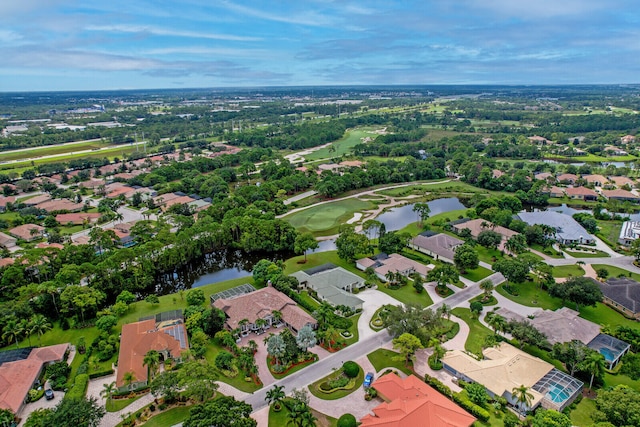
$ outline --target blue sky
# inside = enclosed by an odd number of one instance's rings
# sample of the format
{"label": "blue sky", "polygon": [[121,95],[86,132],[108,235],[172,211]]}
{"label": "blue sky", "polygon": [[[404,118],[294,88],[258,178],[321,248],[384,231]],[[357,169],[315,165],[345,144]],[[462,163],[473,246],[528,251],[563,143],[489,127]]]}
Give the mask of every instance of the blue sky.
{"label": "blue sky", "polygon": [[417,1],[225,0],[5,0],[0,2],[0,91],[116,89],[249,86],[368,84],[540,84],[637,83],[640,75],[640,13],[635,0],[425,0]]}

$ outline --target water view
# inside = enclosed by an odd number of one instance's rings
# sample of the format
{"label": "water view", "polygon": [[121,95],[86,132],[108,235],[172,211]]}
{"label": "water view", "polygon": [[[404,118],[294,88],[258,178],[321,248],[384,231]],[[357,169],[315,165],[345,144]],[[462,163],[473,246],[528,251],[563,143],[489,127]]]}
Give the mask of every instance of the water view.
{"label": "water view", "polygon": [[[414,204],[409,204],[397,208],[393,208],[379,216],[376,219],[385,225],[387,231],[392,231],[401,229],[411,223],[418,221],[417,213],[413,211]],[[428,202],[431,211],[430,216],[455,210],[467,209],[459,200],[458,198],[443,198]]]}

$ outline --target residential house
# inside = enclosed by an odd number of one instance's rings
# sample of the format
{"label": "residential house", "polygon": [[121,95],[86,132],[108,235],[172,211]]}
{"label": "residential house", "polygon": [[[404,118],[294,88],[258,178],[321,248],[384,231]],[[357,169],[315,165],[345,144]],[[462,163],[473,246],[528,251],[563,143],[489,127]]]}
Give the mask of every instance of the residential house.
{"label": "residential house", "polygon": [[606,154],[614,156],[624,156],[628,155],[628,152],[620,148],[613,146],[606,146],[604,150]]}
{"label": "residential house", "polygon": [[331,263],[327,263],[317,267],[303,271],[298,271],[290,274],[297,279],[302,287],[308,289],[310,293],[315,294],[320,300],[325,301],[336,307],[342,305],[346,306],[353,310],[357,310],[362,309],[363,300],[352,294],[355,289],[362,289],[365,285],[365,281],[359,276],[348,271],[341,267],[337,267]]}
{"label": "residential house", "polygon": [[574,219],[570,216],[554,211],[540,211],[538,212],[522,212],[517,214],[516,217],[530,225],[540,224],[549,226],[556,230],[555,237],[558,242],[564,244],[570,244],[574,243],[587,244],[595,242],[594,237],[590,234]]}
{"label": "residential house", "polygon": [[636,138],[635,136],[631,135],[626,135],[622,137],[621,138],[621,142],[624,144],[629,144],[635,142]]}
{"label": "residential house", "polygon": [[360,427],[420,427],[424,426],[435,427],[468,427],[474,423],[475,418],[469,414],[451,400],[412,374],[402,380],[395,372],[380,377],[371,385],[385,402],[372,409],[373,415],[367,414],[361,420]]}
{"label": "residential house", "polygon": [[28,399],[28,393],[35,385],[47,365],[64,360],[66,354],[69,348],[69,343],[37,348],[25,348],[1,352],[0,365],[0,408],[11,410],[14,414],[19,415]]}
{"label": "residential house", "polygon": [[171,206],[181,204],[187,204],[187,205],[195,201],[192,197],[185,195],[183,195],[165,202],[161,207],[162,210],[165,211],[171,207]]}
{"label": "residential house", "polygon": [[36,195],[36,196],[30,198],[23,201],[21,202],[27,206],[31,207],[51,200],[52,198],[50,195],[45,193],[45,194]]}
{"label": "residential house", "polygon": [[629,178],[625,176],[610,176],[609,179],[611,181],[616,185],[616,187],[620,188],[626,185],[627,185],[631,188],[633,188],[636,186],[636,182]]}
{"label": "residential house", "polygon": [[464,244],[463,240],[448,235],[443,233],[433,234],[428,232],[426,233],[422,233],[411,240],[408,246],[413,249],[426,254],[436,259],[452,263],[456,247],[463,245]]}
{"label": "residential house", "polygon": [[168,202],[183,196],[178,195],[174,193],[166,193],[153,197],[153,201],[155,205],[161,207],[165,205]]}
{"label": "residential house", "polygon": [[0,212],[5,212],[7,208],[7,204],[14,204],[16,200],[17,199],[13,196],[4,197],[6,196],[0,196]]}
{"label": "residential house", "polygon": [[0,232],[0,247],[8,249],[16,246],[16,242],[17,242],[16,238]]}
{"label": "residential house", "polygon": [[636,240],[640,237],[640,221],[625,221],[622,225],[618,240],[618,244],[619,243],[623,245],[630,245]]}
{"label": "residential house", "polygon": [[13,228],[9,230],[9,234],[14,237],[28,242],[39,239],[42,237],[45,231],[45,228],[39,225],[35,224],[24,224],[17,227]]}
{"label": "residential house", "polygon": [[573,185],[578,180],[578,176],[574,174],[565,173],[557,176],[557,181],[564,184],[569,184]]}
{"label": "residential house", "polygon": [[[274,312],[279,312],[281,316],[280,321],[295,332],[299,331],[304,326],[309,325],[315,329],[318,323],[313,317],[303,310],[288,296],[269,286],[259,290],[227,298],[219,298],[213,301],[213,306],[223,311],[227,317],[225,325],[228,330],[239,330],[244,337],[250,332],[261,334],[268,328],[272,326],[280,326],[278,321],[274,316]],[[261,318],[265,322],[258,322]]]}
{"label": "residential house", "polygon": [[39,204],[34,207],[44,210],[49,213],[58,212],[77,212],[81,211],[84,206],[82,203],[76,203],[71,201],[67,199],[54,199]]}
{"label": "residential house", "polygon": [[582,382],[558,370],[551,364],[516,348],[508,343],[503,342],[496,346],[488,348],[483,351],[484,358],[480,360],[460,350],[454,350],[446,354],[442,360],[444,368],[458,379],[483,385],[491,397],[503,397],[511,404],[518,407],[522,404],[513,393],[514,389],[523,386],[527,387],[532,397],[530,404],[523,405],[528,410],[532,410],[539,406],[549,409],[561,411],[573,402],[581,392],[583,386]]}
{"label": "residential house", "polygon": [[611,199],[623,201],[640,202],[640,196],[638,196],[629,191],[622,189],[616,189],[614,190],[603,190],[602,194],[608,199]]}
{"label": "residential house", "polygon": [[381,281],[386,282],[388,272],[399,273],[407,277],[414,273],[418,274],[426,279],[427,273],[436,267],[433,264],[425,265],[396,253],[389,255],[382,253],[375,256],[361,259],[356,261],[356,267],[363,271],[370,267],[374,269],[376,275]]}
{"label": "residential house", "polygon": [[501,177],[506,174],[504,172],[497,169],[493,169],[492,172],[492,178],[497,179]]}
{"label": "residential house", "polygon": [[538,180],[542,180],[547,181],[551,178],[554,182],[556,178],[555,177],[552,173],[546,172],[542,172],[534,175],[534,179]]}
{"label": "residential house", "polygon": [[605,177],[601,175],[597,174],[593,174],[591,175],[585,175],[582,177],[587,183],[592,184],[597,187],[601,187],[605,185],[608,181],[609,180]]}
{"label": "residential house", "polygon": [[555,198],[561,198],[565,196],[565,188],[558,187],[554,185],[553,186],[549,186],[545,187],[540,191],[545,194],[549,194],[550,197]]}
{"label": "residential house", "polygon": [[474,219],[456,223],[453,226],[454,231],[458,234],[464,229],[468,229],[470,232],[472,237],[477,238],[480,233],[484,231],[492,231],[497,233],[502,236],[502,240],[499,245],[498,250],[505,250],[504,245],[509,238],[519,234],[514,231],[482,219]]}
{"label": "residential house", "polygon": [[75,225],[89,225],[97,223],[102,214],[99,213],[69,213],[65,214],[58,214],[55,218],[58,223],[62,225],[66,225],[70,224]]}
{"label": "residential house", "polygon": [[113,228],[107,229],[105,231],[109,230],[113,231],[118,239],[116,243],[119,247],[129,247],[134,246],[136,242],[135,242],[134,238],[130,235],[130,233],[114,226]]}
{"label": "residential house", "polygon": [[97,179],[93,178],[86,181],[80,183],[79,186],[91,189],[95,189],[101,186],[106,186],[106,181],[102,179]]}
{"label": "residential house", "polygon": [[604,283],[598,283],[603,293],[603,302],[624,314],[625,316],[640,320],[640,283],[627,277],[610,278]]}
{"label": "residential house", "polygon": [[597,192],[588,188],[584,187],[570,187],[565,190],[566,195],[573,199],[580,199],[586,201],[593,201],[597,200],[598,196],[599,196]]}
{"label": "residential house", "polygon": [[3,268],[14,264],[15,263],[15,259],[13,258],[0,258],[0,268]]}
{"label": "residential house", "polygon": [[533,143],[539,145],[546,145],[551,143],[553,142],[541,136],[539,136],[535,135],[527,138]]}
{"label": "residential house", "polygon": [[[180,311],[160,314],[153,318],[145,319],[138,322],[123,325],[121,333],[116,385],[120,391],[133,390],[148,385],[148,369],[144,362],[144,357],[149,351],[154,350],[159,352],[163,361],[170,359],[181,361],[181,353],[189,349],[186,329]],[[126,373],[132,373],[134,378],[131,382],[124,381]]]}

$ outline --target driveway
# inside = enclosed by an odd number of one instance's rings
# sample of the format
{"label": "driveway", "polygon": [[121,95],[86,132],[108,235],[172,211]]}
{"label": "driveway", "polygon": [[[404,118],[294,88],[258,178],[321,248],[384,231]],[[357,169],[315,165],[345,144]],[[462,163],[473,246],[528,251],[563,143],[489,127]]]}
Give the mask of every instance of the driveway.
{"label": "driveway", "polygon": [[376,311],[381,307],[388,304],[396,306],[398,305],[402,305],[402,303],[390,296],[380,291],[371,289],[367,289],[357,294],[357,296],[363,300],[363,310],[358,322],[359,341],[378,333],[369,327],[369,324]]}
{"label": "driveway", "polygon": [[[36,402],[29,403],[25,405],[19,415],[22,419],[19,426],[23,426],[25,423],[29,415],[33,412],[40,409],[50,409],[54,407],[61,402],[65,394],[64,392],[60,391],[54,391],[54,399],[50,400],[46,400],[44,396]],[[45,389],[50,387],[47,381],[45,385]]]}

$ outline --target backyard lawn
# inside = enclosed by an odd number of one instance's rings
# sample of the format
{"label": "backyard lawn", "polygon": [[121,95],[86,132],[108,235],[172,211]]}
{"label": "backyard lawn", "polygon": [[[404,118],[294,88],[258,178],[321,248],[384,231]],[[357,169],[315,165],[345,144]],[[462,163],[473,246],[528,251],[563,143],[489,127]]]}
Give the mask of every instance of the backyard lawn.
{"label": "backyard lawn", "polygon": [[480,323],[480,321],[474,317],[469,309],[457,307],[452,310],[453,315],[463,320],[470,327],[470,332],[465,345],[465,349],[470,352],[478,355],[482,355],[482,350],[486,337],[494,334],[491,330]]}
{"label": "backyard lawn", "polygon": [[573,426],[582,427],[586,427],[591,426],[595,423],[591,417],[591,414],[596,410],[596,406],[595,401],[587,398],[583,398],[577,405],[575,409],[571,411],[570,416]]}
{"label": "backyard lawn", "polygon": [[467,273],[462,275],[465,278],[474,282],[480,281],[494,273],[490,270],[481,266],[480,266],[475,269],[471,270],[467,270]]}
{"label": "backyard lawn", "polygon": [[609,325],[610,326],[615,326],[620,325],[640,330],[640,323],[624,316],[612,308],[602,303],[597,303],[595,307],[589,306],[580,307],[580,313],[581,317],[603,326]]}

